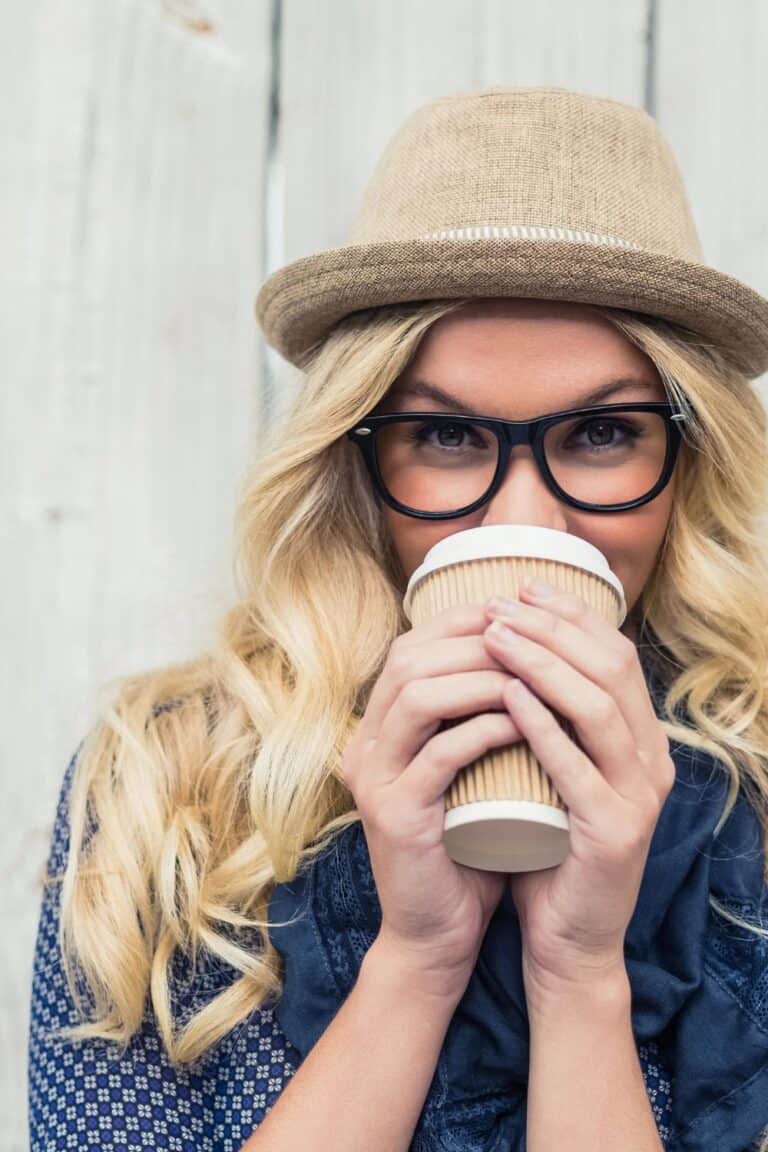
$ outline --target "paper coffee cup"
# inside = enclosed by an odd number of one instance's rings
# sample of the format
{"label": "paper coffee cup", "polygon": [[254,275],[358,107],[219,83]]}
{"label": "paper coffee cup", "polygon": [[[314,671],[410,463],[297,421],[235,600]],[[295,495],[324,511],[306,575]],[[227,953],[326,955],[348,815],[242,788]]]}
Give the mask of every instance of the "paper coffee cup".
{"label": "paper coffee cup", "polygon": [[[537,578],[576,594],[618,628],[627,616],[622,584],[610,568],[604,554],[580,537],[543,527],[524,525],[491,525],[457,532],[438,541],[409,579],[403,604],[405,614],[414,626],[455,604],[484,603],[492,594],[518,600],[520,587],[526,580]],[[447,851],[455,862],[481,869],[508,873],[543,869],[561,863],[569,851],[569,824],[566,806],[525,740],[492,749],[460,770],[446,794],[445,841]],[[557,720],[571,739],[576,739],[572,723],[555,713]],[[446,727],[467,721],[468,715],[447,722]]]}

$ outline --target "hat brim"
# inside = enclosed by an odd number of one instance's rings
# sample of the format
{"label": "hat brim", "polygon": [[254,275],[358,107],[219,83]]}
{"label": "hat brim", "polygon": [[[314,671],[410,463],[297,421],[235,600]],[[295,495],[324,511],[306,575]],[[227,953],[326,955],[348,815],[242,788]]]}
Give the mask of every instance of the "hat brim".
{"label": "hat brim", "polygon": [[362,309],[407,301],[508,296],[583,302],[633,310],[681,324],[716,345],[740,371],[752,379],[768,369],[768,300],[742,282],[710,267],[651,252],[559,240],[489,238],[481,239],[412,240],[348,246],[322,251],[286,265],[267,278],[256,297],[255,312],[268,343],[299,368],[340,319]]}

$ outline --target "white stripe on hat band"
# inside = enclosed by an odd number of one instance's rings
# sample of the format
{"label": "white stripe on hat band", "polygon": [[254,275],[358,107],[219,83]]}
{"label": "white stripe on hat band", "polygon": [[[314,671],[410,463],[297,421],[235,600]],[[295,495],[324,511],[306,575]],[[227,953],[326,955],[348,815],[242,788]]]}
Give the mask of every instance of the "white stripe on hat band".
{"label": "white stripe on hat band", "polygon": [[479,239],[492,238],[562,240],[603,245],[638,251],[642,251],[642,245],[609,235],[551,226],[511,225],[507,226],[493,225],[459,227],[436,231],[417,237],[422,240],[461,239]]}

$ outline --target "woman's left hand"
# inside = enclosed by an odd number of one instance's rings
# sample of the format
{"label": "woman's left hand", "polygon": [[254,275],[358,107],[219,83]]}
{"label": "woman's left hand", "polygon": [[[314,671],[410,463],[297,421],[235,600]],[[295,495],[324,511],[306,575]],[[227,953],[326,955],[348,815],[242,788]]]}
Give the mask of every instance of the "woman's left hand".
{"label": "woman's left hand", "polygon": [[[546,985],[590,982],[616,972],[624,972],[624,938],[637,902],[649,848],[658,817],[675,781],[675,766],[669,752],[669,741],[654,710],[634,643],[576,595],[555,589],[543,599],[521,590],[521,603],[502,601],[498,608],[488,607],[488,616],[508,623],[513,630],[511,646],[498,639],[490,623],[483,636],[492,655],[531,690],[518,696],[514,680],[505,691],[506,707],[569,810],[570,852],[560,866],[510,875],[509,882],[520,923],[525,977]],[[572,723],[581,747],[572,742],[553,714],[553,710]]]}

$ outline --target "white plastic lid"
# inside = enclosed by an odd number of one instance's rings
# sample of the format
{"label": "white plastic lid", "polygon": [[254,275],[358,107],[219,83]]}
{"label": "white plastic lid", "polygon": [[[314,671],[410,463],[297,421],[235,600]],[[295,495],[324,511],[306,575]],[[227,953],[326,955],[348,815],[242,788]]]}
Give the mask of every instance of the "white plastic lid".
{"label": "white plastic lid", "polygon": [[408,582],[403,603],[404,613],[411,620],[410,608],[413,591],[417,583],[434,570],[450,565],[477,558],[512,556],[534,557],[569,564],[595,574],[613,587],[619,598],[620,606],[619,627],[626,617],[626,603],[621,582],[612,571],[604,554],[589,542],[575,535],[535,525],[502,524],[485,526],[459,531],[441,539],[427,552],[422,563],[412,574]]}
{"label": "white plastic lid", "polygon": [[557,807],[529,801],[494,800],[471,802],[445,811],[444,842],[448,855],[457,863],[484,870],[512,873],[538,870],[559,865],[568,854],[570,842],[568,813]]}

